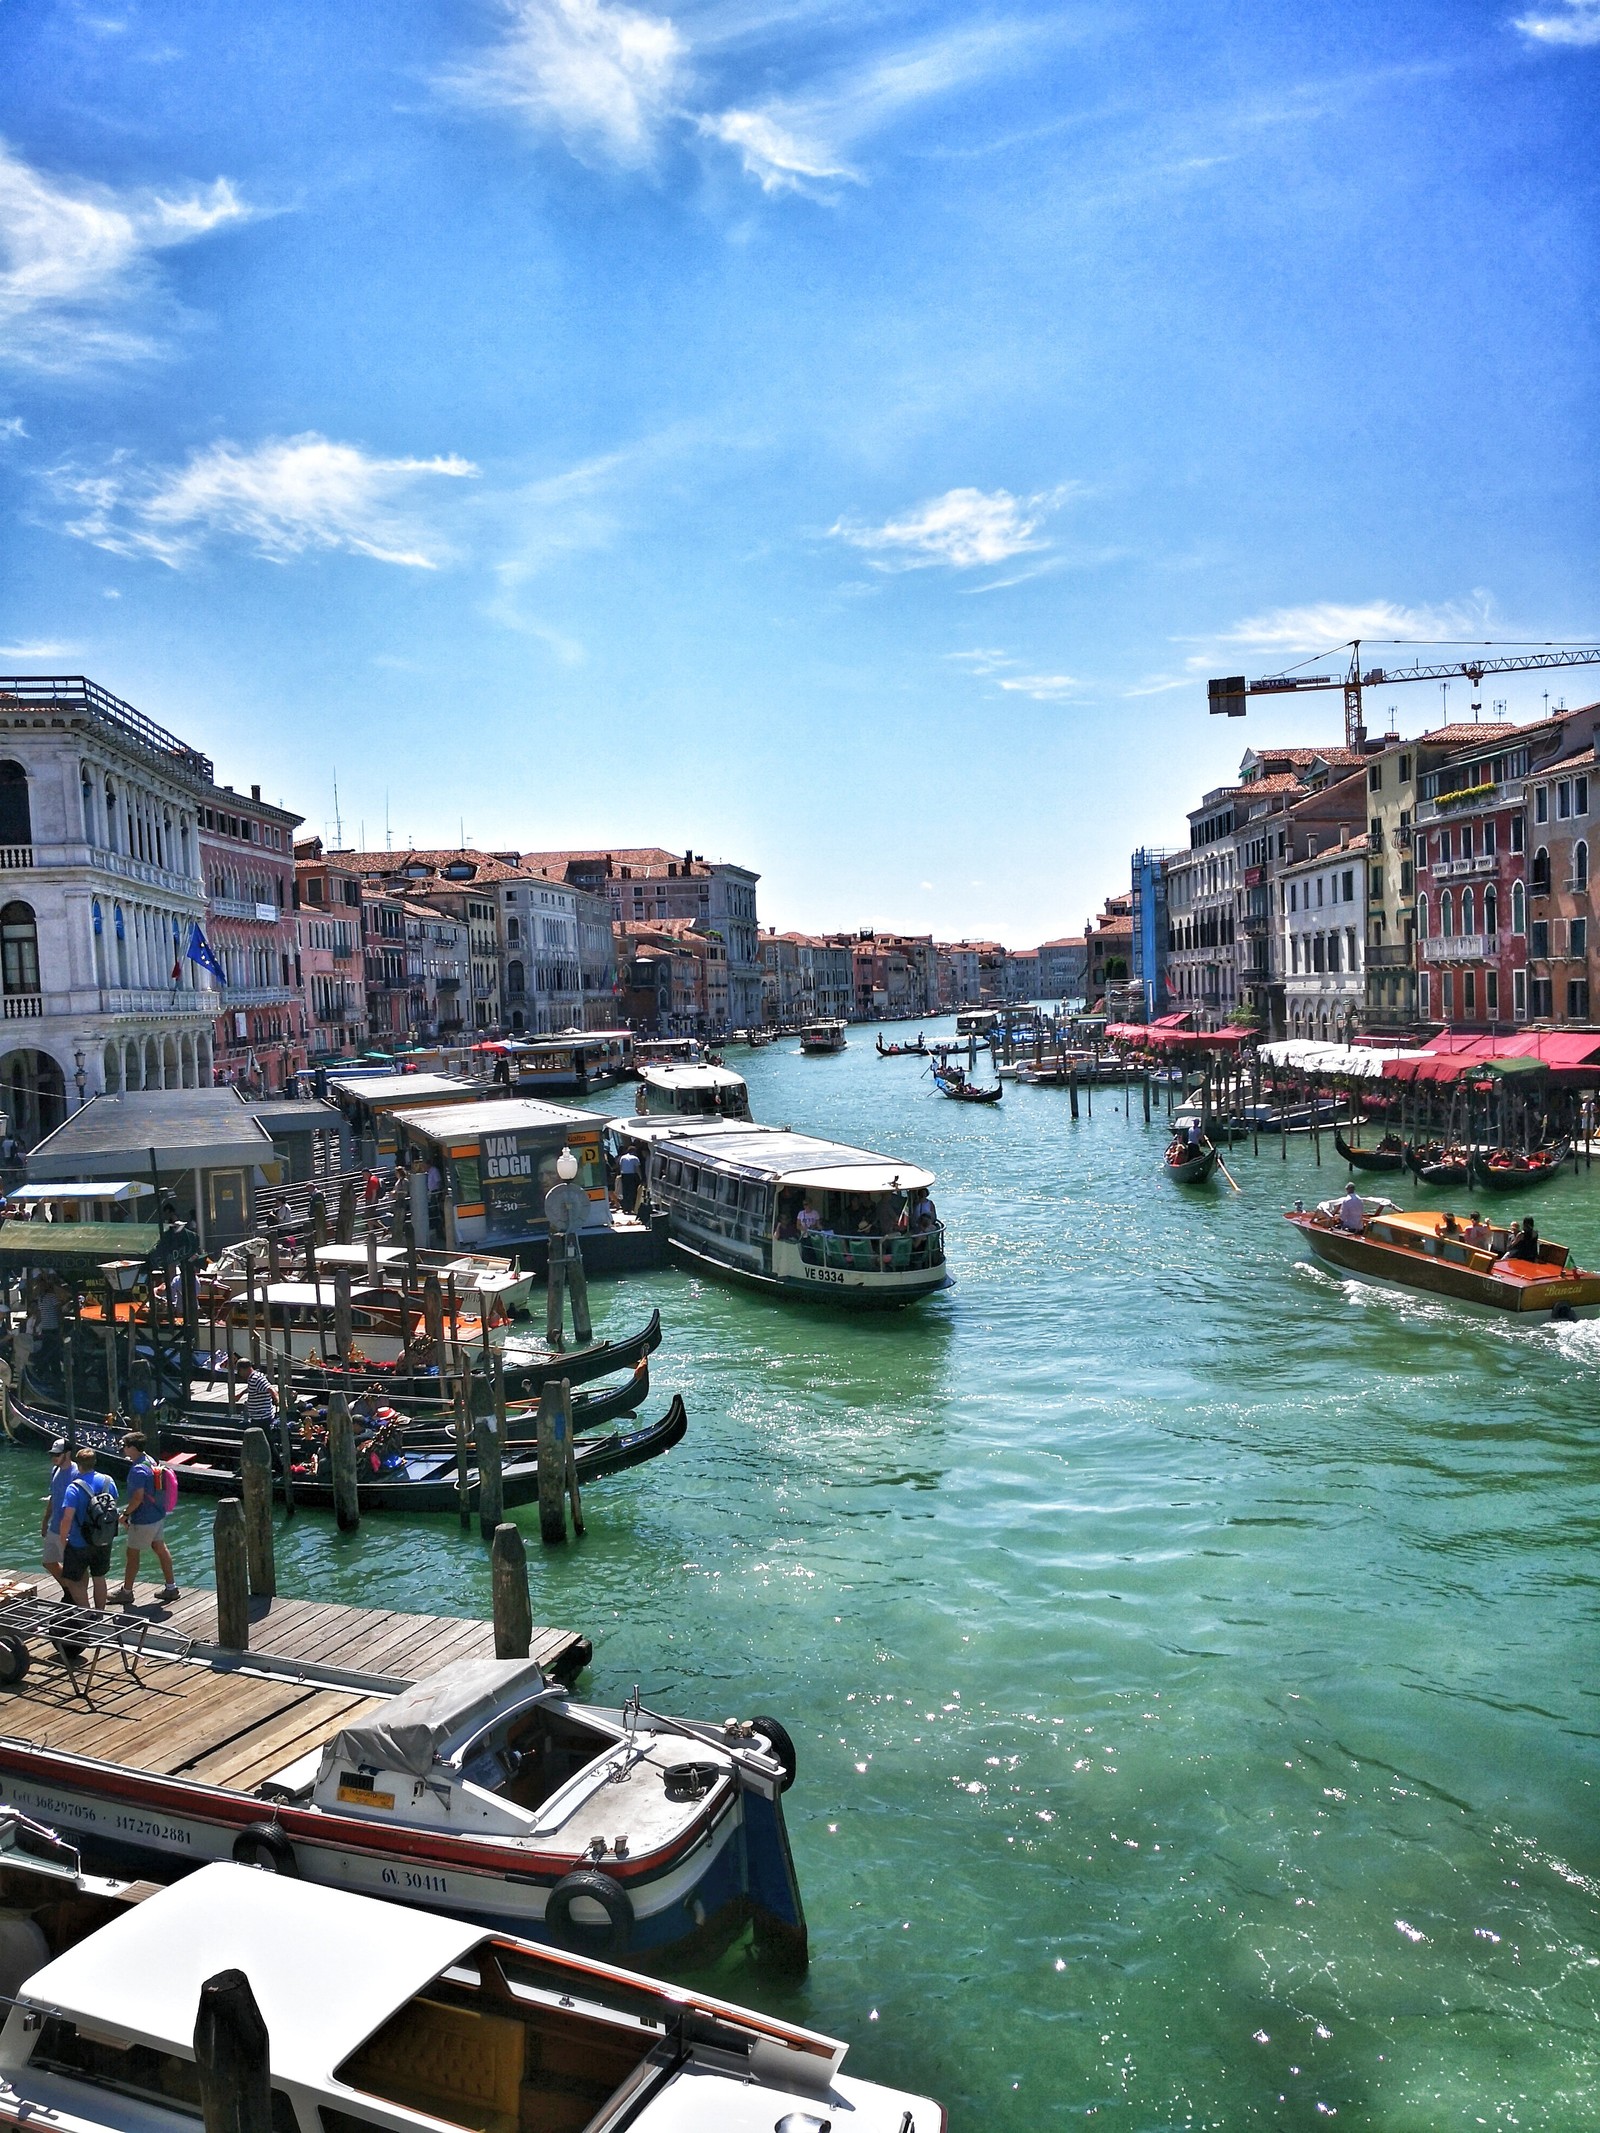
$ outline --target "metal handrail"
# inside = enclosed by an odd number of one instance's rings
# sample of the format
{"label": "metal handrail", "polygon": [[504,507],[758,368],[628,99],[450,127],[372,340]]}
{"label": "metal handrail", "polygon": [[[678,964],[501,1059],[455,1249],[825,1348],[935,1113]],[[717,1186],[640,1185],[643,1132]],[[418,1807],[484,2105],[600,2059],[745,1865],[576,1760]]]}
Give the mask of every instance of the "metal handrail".
{"label": "metal handrail", "polygon": [[24,676],[0,677],[0,703],[8,701],[27,707],[57,704],[80,707],[107,724],[129,735],[154,752],[175,759],[185,770],[209,784],[214,782],[213,760],[188,745],[131,706],[82,675],[72,676]]}

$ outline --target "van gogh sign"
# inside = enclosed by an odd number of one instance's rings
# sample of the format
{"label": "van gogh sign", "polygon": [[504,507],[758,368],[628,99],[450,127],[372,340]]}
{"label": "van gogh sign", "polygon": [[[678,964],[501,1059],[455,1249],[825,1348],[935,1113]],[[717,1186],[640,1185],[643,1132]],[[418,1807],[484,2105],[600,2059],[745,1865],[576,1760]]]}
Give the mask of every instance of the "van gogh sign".
{"label": "van gogh sign", "polygon": [[483,1176],[489,1180],[529,1179],[534,1175],[536,1159],[535,1150],[520,1147],[516,1135],[485,1136],[483,1143]]}

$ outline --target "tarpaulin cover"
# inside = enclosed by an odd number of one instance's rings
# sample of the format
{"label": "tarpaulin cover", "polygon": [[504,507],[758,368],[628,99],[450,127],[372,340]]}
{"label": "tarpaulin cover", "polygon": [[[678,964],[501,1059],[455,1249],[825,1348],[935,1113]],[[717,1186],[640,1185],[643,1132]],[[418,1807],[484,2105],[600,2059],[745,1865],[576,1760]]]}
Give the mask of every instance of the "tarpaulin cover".
{"label": "tarpaulin cover", "polygon": [[482,1660],[464,1661],[416,1684],[379,1707],[368,1719],[339,1731],[324,1754],[324,1771],[339,1761],[376,1770],[395,1770],[426,1776],[440,1751],[500,1707],[547,1688],[542,1671],[533,1660]]}
{"label": "tarpaulin cover", "polygon": [[1398,1049],[1374,1050],[1303,1039],[1291,1039],[1261,1046],[1260,1055],[1262,1063],[1276,1067],[1287,1067],[1311,1075],[1365,1080],[1380,1078],[1387,1061],[1423,1058],[1423,1053]]}

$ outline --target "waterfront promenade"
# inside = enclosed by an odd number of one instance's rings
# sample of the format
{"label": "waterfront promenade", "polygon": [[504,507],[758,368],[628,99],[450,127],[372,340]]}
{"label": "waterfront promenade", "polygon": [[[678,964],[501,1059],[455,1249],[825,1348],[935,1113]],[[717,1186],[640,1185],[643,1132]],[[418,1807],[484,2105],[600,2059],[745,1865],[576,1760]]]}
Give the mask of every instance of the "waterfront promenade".
{"label": "waterfront promenade", "polygon": [[[594,1287],[603,1332],[664,1309],[656,1382],[687,1397],[695,1422],[675,1454],[586,1498],[587,1540],[532,1557],[534,1614],[594,1640],[584,1692],[710,1717],[771,1711],[796,1735],[801,1776],[785,1802],[812,1933],[812,1973],[795,1992],[725,1972],[719,1984],[852,2040],[851,2070],[941,2095],[954,2132],[1025,2133],[1096,2116],[1125,2126],[1321,2124],[1427,2129],[1460,2121],[1568,2128],[1594,2118],[1593,1728],[1586,1691],[1600,1503],[1591,1419],[1600,1325],[1522,1327],[1336,1281],[1308,1267],[1280,1208],[1344,1184],[1328,1143],[1228,1153],[1243,1191],[1175,1192],[1157,1172],[1166,1131],[1106,1090],[1074,1129],[1063,1092],[1012,1088],[992,1113],[940,1102],[916,1061],[877,1061],[867,1027],[841,1056],[803,1061],[789,1043],[734,1057],[758,1114],[929,1164],[957,1287],[903,1315],[838,1318],[667,1270]],[[398,1611],[488,1613],[487,1556],[450,1521],[370,1521],[349,1541],[307,1516],[277,1534],[282,1591]],[[1540,1228],[1600,1262],[1600,1186],[1568,1176],[1536,1197]],[[30,1562],[42,1461],[0,1453],[0,1556]],[[178,1513],[179,1575],[202,1564],[206,1511]]]}

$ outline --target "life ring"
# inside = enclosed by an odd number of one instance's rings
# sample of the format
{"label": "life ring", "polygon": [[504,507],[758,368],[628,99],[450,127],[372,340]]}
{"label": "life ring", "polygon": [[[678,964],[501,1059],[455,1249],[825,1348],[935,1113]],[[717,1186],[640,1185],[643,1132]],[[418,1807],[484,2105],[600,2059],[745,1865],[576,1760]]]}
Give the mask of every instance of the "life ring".
{"label": "life ring", "polygon": [[291,1878],[297,1878],[298,1868],[292,1843],[276,1823],[263,1822],[247,1826],[234,1840],[231,1856],[235,1863]]}
{"label": "life ring", "polygon": [[[627,1950],[634,1923],[634,1909],[628,1893],[614,1877],[592,1868],[572,1872],[556,1883],[547,1900],[544,1915],[545,1930],[557,1945],[579,1953],[615,1956]],[[579,1899],[596,1906],[605,1914],[603,1923],[573,1916]]]}
{"label": "life ring", "polygon": [[798,1764],[797,1753],[793,1739],[785,1727],[773,1717],[757,1715],[751,1722],[753,1729],[767,1740],[770,1752],[783,1768],[783,1774],[780,1784],[780,1792],[787,1792],[795,1780]]}

